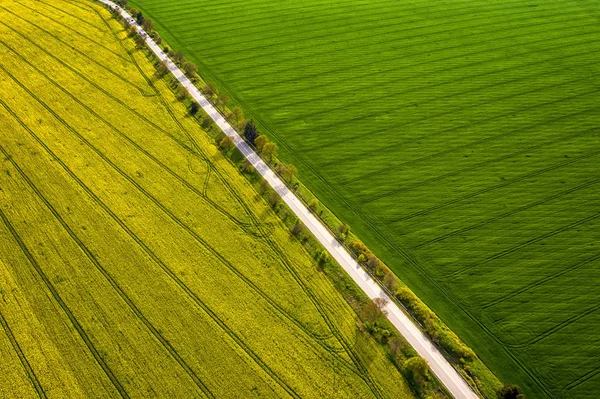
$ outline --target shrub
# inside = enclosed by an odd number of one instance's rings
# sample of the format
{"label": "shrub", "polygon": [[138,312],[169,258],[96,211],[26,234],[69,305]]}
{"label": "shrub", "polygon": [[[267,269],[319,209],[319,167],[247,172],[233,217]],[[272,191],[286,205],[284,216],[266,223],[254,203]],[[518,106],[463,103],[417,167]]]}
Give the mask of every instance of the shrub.
{"label": "shrub", "polygon": [[295,236],[297,237],[300,236],[303,231],[303,227],[301,223],[298,221],[296,221],[293,226],[291,230],[291,233]]}
{"label": "shrub", "polygon": [[526,397],[522,392],[520,387],[516,385],[506,385],[501,388],[497,393],[497,395],[498,399],[526,399]]}
{"label": "shrub", "polygon": [[219,148],[220,148],[226,152],[228,152],[234,148],[235,146],[232,140],[229,136],[224,136],[219,142]]}

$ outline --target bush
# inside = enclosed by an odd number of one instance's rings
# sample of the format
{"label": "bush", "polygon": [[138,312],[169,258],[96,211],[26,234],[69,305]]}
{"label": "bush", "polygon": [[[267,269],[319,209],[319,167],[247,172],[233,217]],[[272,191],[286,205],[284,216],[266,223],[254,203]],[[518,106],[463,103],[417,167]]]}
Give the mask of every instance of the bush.
{"label": "bush", "polygon": [[190,114],[195,116],[198,112],[200,107],[199,106],[197,102],[193,101],[191,104],[190,109]]}
{"label": "bush", "polygon": [[503,387],[497,392],[497,395],[498,399],[526,399],[526,397],[521,390],[520,386],[514,385],[507,385]]}
{"label": "bush", "polygon": [[416,356],[407,360],[404,365],[405,370],[406,374],[410,380],[415,385],[419,388],[422,388],[429,378],[429,367],[424,359],[420,357]]}
{"label": "bush", "polygon": [[219,149],[220,147],[223,151],[228,152],[234,148],[235,146],[232,140],[229,136],[224,136],[219,142]]}
{"label": "bush", "polygon": [[298,237],[302,234],[303,230],[303,228],[302,224],[298,221],[296,221],[293,226],[291,230],[291,232],[294,236]]}

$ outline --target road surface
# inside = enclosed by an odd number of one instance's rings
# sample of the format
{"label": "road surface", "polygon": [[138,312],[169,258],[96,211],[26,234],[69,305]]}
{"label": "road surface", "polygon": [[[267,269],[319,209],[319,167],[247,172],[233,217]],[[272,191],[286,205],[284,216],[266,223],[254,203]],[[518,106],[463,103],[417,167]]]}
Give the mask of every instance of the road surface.
{"label": "road surface", "polygon": [[393,302],[385,292],[372,278],[354,259],[329,231],[295,195],[271,169],[240,136],[176,65],[172,62],[164,52],[124,9],[109,0],[97,0],[112,9],[117,9],[128,24],[134,27],[145,40],[147,45],[166,66],[173,75],[213,120],[216,124],[233,142],[239,150],[276,192],[280,195],[282,199],[329,253],[359,286],[370,299],[381,298],[387,299],[385,309],[388,318],[391,322],[420,356],[426,360],[432,371],[452,395],[458,399],[474,399],[479,398],[476,394],[438,349],[415,324],[410,317]]}

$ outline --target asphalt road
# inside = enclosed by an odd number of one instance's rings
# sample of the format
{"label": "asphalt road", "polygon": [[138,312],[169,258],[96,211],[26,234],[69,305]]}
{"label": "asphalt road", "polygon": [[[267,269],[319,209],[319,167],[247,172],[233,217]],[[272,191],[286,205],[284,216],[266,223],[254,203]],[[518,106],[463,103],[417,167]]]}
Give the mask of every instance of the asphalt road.
{"label": "asphalt road", "polygon": [[168,57],[125,10],[109,0],[97,0],[109,7],[118,9],[120,13],[130,25],[134,26],[145,39],[148,46],[159,58],[186,89],[194,100],[198,103],[224,133],[231,138],[233,142],[239,150],[269,184],[323,246],[365,293],[370,299],[381,298],[388,300],[385,308],[388,318],[420,356],[426,360],[435,375],[455,398],[465,399],[478,398],[478,396],[462,377],[423,332],[419,329],[408,315],[393,302],[385,292],[355,260],[328,230],[297,197],[241,137],[173,62]]}

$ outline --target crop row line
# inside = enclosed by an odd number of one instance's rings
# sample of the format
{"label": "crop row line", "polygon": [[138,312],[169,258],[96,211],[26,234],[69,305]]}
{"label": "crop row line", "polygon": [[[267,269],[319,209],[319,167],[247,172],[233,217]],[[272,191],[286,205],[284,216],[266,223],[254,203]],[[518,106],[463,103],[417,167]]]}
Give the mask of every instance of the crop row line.
{"label": "crop row line", "polygon": [[[21,364],[25,370],[26,373],[37,394],[41,398],[47,398],[45,391],[41,385],[33,369],[29,363],[24,353],[6,320],[0,310],[0,324],[5,332],[9,340],[14,351],[17,355]],[[0,218],[2,218],[1,212],[3,211],[0,207]]]}
{"label": "crop row line", "polygon": [[[195,193],[224,216],[245,230],[247,229],[247,224],[245,224],[229,213],[213,200],[205,196],[188,182],[169,168],[163,163],[118,129],[92,110],[63,88],[55,81],[29,61],[21,54],[19,53],[0,39],[1,43],[48,80],[55,86],[60,89],[98,118],[104,122],[122,137],[126,140],[160,167],[187,186],[188,188],[193,187]],[[166,135],[167,131],[148,119],[143,115],[133,109],[120,100],[97,85],[84,75],[69,67],[60,60],[49,53],[47,54],[75,73],[91,85],[140,118],[140,119]],[[43,51],[46,52],[43,48],[39,48]]]}
{"label": "crop row line", "polygon": [[[330,329],[347,352],[352,358],[358,368],[365,374],[361,376],[369,386],[370,384],[372,390],[376,389],[366,369],[362,364],[361,360],[351,347],[345,340],[344,336],[331,321],[322,307],[308,286],[302,280],[293,267],[287,256],[284,252],[272,239],[269,233],[265,231],[260,222],[246,203],[242,200],[237,192],[231,188],[229,184],[221,177],[222,181],[226,184],[233,196],[244,209],[254,222],[258,229],[262,232],[262,236],[274,252],[278,254],[283,261],[286,267],[299,286],[313,303],[314,308],[319,312]],[[191,136],[190,139],[197,151],[201,151]],[[144,75],[141,69],[138,67],[141,74]]]}
{"label": "crop row line", "polygon": [[[28,23],[42,31],[52,37],[52,38],[65,45],[99,67],[105,70],[120,80],[134,87],[143,95],[145,94],[143,89],[127,79],[121,75],[117,73],[110,68],[102,64],[85,53],[76,48],[71,44],[64,41],[55,35],[44,29],[38,25],[24,18],[1,6],[0,7],[1,8],[27,23]],[[0,21],[3,25],[16,32],[16,33],[20,33],[6,23],[6,21]],[[112,54],[117,56],[125,61],[128,61],[123,57],[111,51]]]}
{"label": "crop row line", "polygon": [[[96,361],[110,380],[119,393],[122,398],[130,398],[126,391],[120,383],[102,357],[77,319],[63,300],[58,292],[39,265],[4,213],[0,207],[0,218],[15,240],[28,260],[35,270],[55,300],[69,319],[71,323],[76,330]],[[9,160],[10,156],[5,152],[4,148],[0,145],[0,150]]]}
{"label": "crop row line", "polygon": [[[480,189],[453,199],[429,207],[412,213],[389,220],[389,223],[403,222],[414,218],[432,213],[448,206],[489,192],[501,188],[517,183],[522,181],[569,165],[578,161],[593,157],[600,153],[600,149],[577,157],[571,158],[566,161],[555,164],[542,169],[538,169],[509,180],[504,181],[501,183]],[[376,199],[379,199],[402,191],[401,189],[388,192]],[[374,198],[368,200],[362,202],[367,203],[373,202]]]}
{"label": "crop row line", "polygon": [[[21,6],[41,15],[51,21],[61,26],[79,36],[95,44],[94,45],[102,48],[116,56],[126,61],[126,60],[122,55],[117,53],[105,46],[101,43],[95,40],[90,37],[85,35],[69,26],[62,23],[47,15],[43,14],[35,9],[25,5],[21,4]],[[0,6],[3,9],[13,15],[37,27],[41,30],[45,30],[40,27],[36,24],[32,23],[11,10],[4,7],[5,6]],[[56,35],[50,34],[54,37]],[[70,47],[72,45],[66,44]]]}
{"label": "crop row line", "polygon": [[[345,185],[354,181],[372,176],[378,175],[392,169],[404,166],[417,164],[424,161],[434,159],[447,154],[453,153],[460,150],[465,150],[492,141],[505,139],[511,137],[516,134],[525,133],[531,129],[546,127],[553,123],[578,116],[586,115],[598,110],[598,107],[591,107],[544,120],[540,122],[520,127],[494,135],[482,138],[463,144],[456,146],[444,146],[443,150],[420,157],[402,161],[393,164],[393,166],[381,168],[374,172],[369,172],[352,179],[345,180],[341,184]],[[471,125],[471,122],[448,129],[443,129],[437,133],[443,134],[463,129]],[[565,100],[561,99],[526,108],[525,110],[536,109],[540,106],[549,105],[564,101]],[[431,137],[431,134],[415,137],[410,139],[410,141],[420,140],[426,138]],[[396,144],[395,142],[394,147],[398,147],[401,144],[409,141],[408,139]],[[498,118],[491,118],[489,121],[501,120],[505,114]],[[373,151],[368,151],[364,156],[371,156]],[[347,159],[343,158],[338,163],[343,164]],[[556,115],[556,109],[552,109],[552,115]],[[386,148],[390,148],[389,143]]]}
{"label": "crop row line", "polygon": [[[81,19],[73,14],[68,12],[63,8],[56,7],[56,6],[49,3],[43,0],[36,0],[36,4],[43,4],[61,13],[68,15],[72,18],[75,18],[83,24],[96,30],[102,33],[106,33],[106,30],[100,29],[98,25],[93,24],[88,21]],[[12,0],[16,3],[27,8],[31,8],[24,5],[22,1],[16,0]]]}
{"label": "crop row line", "polygon": [[[218,21],[213,25],[207,24],[208,29],[217,26],[227,26],[240,23],[234,14],[232,17],[230,10],[242,5],[247,5],[247,2],[233,2],[227,4],[222,13],[216,13],[208,8],[203,7],[202,11],[211,15],[211,21]],[[279,17],[284,17],[290,15],[295,15],[299,8],[298,6],[288,7],[289,8],[279,7],[274,11],[272,3],[263,7],[252,4],[252,12],[257,15],[268,14],[270,18],[275,18],[279,21]],[[168,12],[164,20],[174,19],[179,21],[179,16],[189,16],[191,11],[196,11],[193,7],[196,3],[191,4],[183,2],[177,4],[177,10],[182,9],[188,12],[178,13],[174,11],[170,4],[165,7],[157,6],[152,6],[152,2],[147,2],[151,7],[154,14],[161,13],[164,9]],[[361,4],[354,2],[350,5],[344,7],[337,4],[336,11],[349,9],[362,15],[371,10],[375,9],[379,10],[390,4],[397,4],[393,1],[383,1],[378,3],[368,2]],[[336,12],[327,14],[320,11],[324,8],[321,3],[310,6],[302,5],[301,8],[304,11],[317,8],[319,16],[341,15],[343,12]],[[409,12],[418,10],[427,9],[428,15],[434,15],[438,13],[431,10],[431,6],[421,6],[423,7],[404,8],[402,12]],[[473,10],[472,6],[460,7],[445,10],[454,11]],[[523,2],[516,1],[508,1],[502,4],[500,10],[504,5],[521,4]],[[258,24],[267,18],[257,18],[252,20]],[[295,18],[294,22],[303,21],[311,17],[305,18]],[[415,4],[423,4],[418,2],[404,3],[404,5]],[[367,9],[362,9],[358,6],[367,6]],[[480,8],[485,9],[486,4]],[[219,16],[225,16],[225,18],[219,18]],[[445,4],[456,4],[447,2]],[[261,12],[264,10],[268,11],[265,13]],[[441,2],[437,5],[445,3]]]}
{"label": "crop row line", "polygon": [[552,195],[535,202],[524,205],[480,222],[451,232],[422,243],[413,247],[413,249],[418,249],[439,242],[456,235],[465,233],[502,219],[512,216],[516,214],[550,202],[563,196],[577,192],[577,191],[585,189],[600,182],[600,178],[595,180],[589,181],[561,192]]}
{"label": "crop row line", "polygon": [[[408,24],[402,22],[398,22],[397,16],[390,16],[390,12],[384,12],[372,14],[373,16],[382,15],[390,17],[385,18],[375,19],[374,24],[378,29],[382,29],[401,26],[404,27]],[[251,36],[251,34],[241,35],[239,29],[233,29],[229,31],[223,31],[219,30],[219,33],[223,33],[232,38],[243,37],[248,39],[235,41],[236,45],[254,44],[257,41],[247,37]],[[343,25],[338,26],[345,31],[349,30],[358,37],[362,38],[361,32],[366,31],[371,31],[374,29],[362,25],[362,19],[354,25]],[[310,42],[314,39],[330,38],[332,34],[332,29],[329,25],[320,29],[313,29],[309,31],[311,33],[324,32],[323,34],[314,36],[302,37],[302,40]],[[438,27],[448,25],[457,26],[456,20],[450,20],[447,22],[397,30],[387,33],[399,33],[424,29],[431,27]],[[282,28],[275,28],[261,31],[262,32],[271,32],[275,33],[272,37],[280,40],[287,37],[294,38],[298,38],[297,30],[292,30],[288,33],[282,33]],[[562,17],[569,14],[570,9],[558,7],[553,8],[559,11],[556,13],[545,17],[558,16]],[[511,22],[518,21],[523,21],[540,18],[541,17],[537,16],[532,18],[511,18]],[[489,17],[479,17],[466,20],[466,22],[471,22],[481,20],[489,21]],[[408,38],[421,37],[441,33],[437,31],[424,34],[416,35]],[[511,13],[510,16],[532,14],[536,13],[534,10],[520,13]],[[321,21],[317,21],[313,23],[299,25],[305,27],[315,25],[319,26],[323,25]],[[257,49],[263,47],[263,44],[258,46],[247,47],[248,51],[252,52]],[[216,45],[212,47],[205,47],[206,52],[221,48]],[[472,26],[454,28],[449,31],[461,30]],[[234,51],[227,51],[219,53],[221,55],[234,53]],[[337,21],[347,21],[347,18],[340,18]],[[192,41],[187,44],[196,44],[200,41]],[[394,23],[383,23],[386,21],[394,21]],[[329,23],[337,20],[328,20]],[[231,32],[238,33],[232,36]],[[579,8],[575,7],[572,9],[576,10]],[[561,14],[561,10],[566,11]],[[281,35],[276,35],[278,31]]]}
{"label": "crop row line", "polygon": [[582,312],[575,315],[554,326],[541,334],[524,343],[518,344],[511,344],[506,345],[514,349],[520,349],[528,347],[537,343],[547,338],[555,333],[588,316],[592,314],[600,309],[600,304],[597,304],[590,307]]}
{"label": "crop row line", "polygon": [[[121,299],[149,331],[166,350],[177,363],[181,366],[194,382],[197,387],[209,398],[214,398],[214,396],[207,387],[178,353],[177,351],[149,320],[145,317],[141,311],[134,302],[125,292],[118,283],[97,259],[94,255],[79,237],[75,233],[50,202],[10,155],[6,151],[1,145],[0,151],[5,155],[27,184],[43,202],[54,217],[86,256],[86,257],[102,275]],[[0,99],[0,103],[6,108],[6,104]]]}
{"label": "crop row line", "polygon": [[483,309],[486,309],[492,307],[509,299],[515,298],[515,297],[545,284],[568,273],[579,269],[582,267],[600,259],[600,253],[558,271],[557,272],[535,281],[503,295],[500,297],[479,306]]}
{"label": "crop row line", "polygon": [[[377,64],[426,55],[429,59],[425,64],[453,59],[461,59],[466,56],[488,53],[492,50],[504,49],[521,46],[513,40],[522,37],[531,38],[531,32],[507,35],[500,39],[507,39],[508,46],[497,38],[478,41],[476,45],[483,45],[490,42],[495,47],[487,46],[481,51],[458,54],[455,50],[450,57],[435,59],[431,59],[431,54],[441,53],[458,49],[467,50],[474,46],[465,46],[463,42],[456,44],[448,45],[446,41],[441,44],[439,38],[434,38],[428,41],[417,43],[410,42],[406,44],[400,41],[388,32],[361,36],[361,39],[383,37],[388,38],[377,43],[378,47],[384,44],[394,44],[387,50],[394,50],[395,55],[386,57],[377,57],[374,61],[367,57],[351,61],[356,62],[351,65],[353,69]],[[333,82],[342,80],[340,72],[348,69],[348,58],[341,62],[330,63],[332,68],[328,70],[321,70],[317,72],[275,81],[276,84],[306,80],[311,81],[313,77],[331,76]],[[272,69],[260,74],[253,74],[254,78],[272,75],[274,71],[283,76],[289,75],[284,73],[296,69],[293,61],[302,56],[294,52],[292,56],[278,60],[278,65],[290,65],[286,68]],[[255,56],[235,60],[232,64],[239,67],[227,70],[228,73],[243,71],[256,63],[246,62],[256,57],[263,59],[268,59],[263,52],[250,52]],[[592,21],[588,23],[565,27],[557,28],[551,32],[596,26]],[[361,44],[352,43],[352,49],[369,48],[373,44],[370,40]],[[321,55],[327,55],[328,60],[332,58],[331,49],[310,54],[311,57],[317,57]],[[561,39],[592,34],[595,32],[579,32],[575,35],[558,36]],[[514,29],[507,28],[501,28],[489,32],[497,33],[504,32],[514,33]],[[527,28],[538,27],[548,28],[544,22],[536,24],[529,24]],[[259,83],[245,87],[252,90],[262,87]],[[415,47],[415,51],[408,53],[403,52],[401,57],[395,54]],[[431,49],[422,47],[428,44],[436,44],[439,48]],[[481,34],[472,34],[459,36],[463,38],[474,36],[481,39]],[[423,59],[419,58],[413,65],[423,65]],[[537,43],[556,39],[546,39],[533,41],[528,43]],[[234,83],[244,80],[243,78],[229,80]],[[571,21],[585,20],[585,18],[571,19]],[[447,33],[452,33],[456,29],[449,29]],[[315,48],[314,43],[312,47],[308,45],[303,48]],[[223,56],[228,54],[219,52],[218,56]],[[543,29],[534,33],[544,33]],[[272,47],[266,43],[265,48]],[[405,67],[392,69],[396,71]],[[239,51],[233,53],[239,55]]]}
{"label": "crop row line", "polygon": [[[88,141],[76,131],[52,110],[19,82],[9,73],[5,70],[12,78],[34,98],[61,122],[67,129],[78,137],[106,162],[110,165],[122,176],[132,184],[166,214],[198,242],[218,259],[228,268],[256,292],[281,314],[307,334],[315,339],[317,344],[333,354],[336,353],[322,340],[328,338],[318,336],[296,319],[272,299],[242,273],[211,246],[180,220],[167,209],[155,198],[146,191],[134,181]],[[54,153],[50,153],[55,157]]]}
{"label": "crop row line", "polygon": [[599,374],[600,374],[600,366],[599,366],[594,369],[586,373],[585,374],[566,385],[564,387],[560,392],[565,393],[571,390]]}
{"label": "crop row line", "polygon": [[[85,185],[66,165],[57,155],[50,150],[45,143],[9,109],[0,98],[0,102],[11,114],[46,151],[50,156],[58,162],[71,178],[110,216],[151,258],[193,301],[201,309],[252,359],[262,369],[277,383],[293,397],[298,397],[292,388],[287,385],[254,351],[246,345],[240,337],[223,322],[184,282],[180,280],[177,276],[140,238],[127,227],[125,223]],[[202,391],[210,397],[215,397],[208,391]],[[1,146],[0,150],[4,151]]]}
{"label": "crop row line", "polygon": [[574,134],[566,135],[550,141],[536,145],[524,148],[518,151],[495,158],[486,160],[451,172],[441,174],[397,189],[397,192],[407,193],[415,189],[419,189],[424,187],[431,183],[446,179],[446,178],[458,176],[464,173],[473,171],[494,163],[500,162],[528,152],[547,147],[560,142],[564,143],[575,138],[585,135],[591,132],[598,131],[598,126],[590,129],[579,131]]}
{"label": "crop row line", "polygon": [[[400,97],[403,98],[407,93],[414,92],[418,92],[425,88],[432,88],[454,84],[454,81],[443,81],[434,84],[388,95],[380,100],[381,104],[374,111],[358,113],[356,117],[331,121],[326,124],[319,125],[318,128],[321,131],[333,129],[341,123],[347,124],[355,122],[367,121],[377,116],[390,112],[396,112],[399,106],[390,100]],[[344,104],[336,104],[335,107],[310,113],[304,115],[302,119],[309,120],[314,120],[315,115],[326,115],[326,112],[345,111],[335,115],[342,116],[346,114],[352,105],[358,111],[368,110],[364,102],[362,104],[358,101],[352,101]],[[456,108],[450,111],[444,110],[433,115],[429,115],[408,122],[403,126],[410,126],[425,121],[449,114],[455,115],[457,111]],[[483,105],[496,103],[504,99],[512,98],[517,96],[512,94],[493,100],[488,100],[459,109],[465,111]],[[456,93],[446,93],[438,97],[435,97],[428,101],[444,99],[455,97]],[[549,86],[522,92],[518,96],[550,88]],[[414,100],[403,107],[424,105],[418,100]],[[396,122],[391,121],[386,124],[378,124],[377,129],[384,129]],[[488,87],[484,86],[480,88],[464,90],[461,94],[465,94],[486,88]],[[578,54],[578,56],[583,56],[598,53],[598,50],[593,50]],[[590,77],[587,76],[580,76],[571,82],[584,81]],[[309,151],[319,148],[318,145],[305,149]],[[446,70],[457,69],[463,68],[464,66],[446,68]],[[483,76],[493,74],[494,72],[486,72],[478,75]],[[344,138],[331,142],[335,144],[343,142]],[[360,135],[358,134],[349,137],[350,141]],[[501,82],[489,86],[505,84],[505,82]],[[573,44],[568,44],[560,47],[569,47]],[[461,81],[468,78],[460,78],[455,81]],[[555,57],[558,58],[568,58],[571,56]],[[486,60],[481,63],[486,63],[490,60]],[[370,103],[375,103],[375,100],[371,100]],[[364,136],[361,130],[360,136]]]}
{"label": "crop row line", "polygon": [[[333,91],[329,90],[324,94],[320,94],[310,99],[304,99],[285,102],[281,102],[283,109],[292,106],[297,107],[302,104],[310,104],[313,100],[317,102],[325,100],[330,100],[332,96],[354,93],[363,89],[371,88],[373,84],[368,78],[373,72],[364,72],[360,74],[351,74],[352,78],[357,80],[357,85],[350,88],[345,84],[350,74],[346,73],[365,66],[376,66],[384,62],[393,63],[400,60],[404,61],[409,57],[427,54],[431,54],[430,50],[419,53],[396,55],[390,57],[337,68],[331,77],[327,79],[327,88],[331,89],[339,85],[339,90]],[[439,78],[440,74],[472,69],[476,66],[481,66],[501,60],[507,60],[515,58],[520,62],[527,51],[521,51],[508,56],[504,55],[465,64],[454,65],[446,62],[443,63],[444,68],[438,68],[425,72],[420,70],[412,75],[403,75],[403,79],[419,78],[423,79],[429,76]],[[526,66],[542,64],[547,65],[548,60],[560,59],[583,56],[594,53],[594,51],[558,56],[550,55],[544,60],[522,63],[518,65],[480,72],[465,77],[463,73],[459,79],[453,76],[453,80],[447,80],[414,88],[407,92],[453,84],[462,81],[497,73],[510,71],[515,69],[519,70]],[[430,60],[426,63],[420,62],[415,62],[411,64],[396,65],[382,69],[378,69],[378,75],[383,74],[378,80],[378,85],[384,85],[395,82],[398,78],[390,77],[386,80],[382,79],[390,72],[396,73],[402,70],[408,70],[412,67],[430,64],[439,64],[439,61],[446,61],[454,59],[462,59],[465,55],[493,54],[491,50],[507,49],[522,46],[514,43],[509,45],[493,48],[487,47],[482,50],[436,60]],[[288,89],[287,85],[280,85],[288,90],[275,92],[278,97],[286,97],[295,98],[290,94],[323,87],[315,82],[314,85]],[[576,42],[570,42],[565,45],[549,47],[547,51],[566,49],[572,50],[576,46],[580,45],[587,50],[590,40]],[[561,35],[559,39],[581,37],[592,33],[586,32],[578,32],[571,35]],[[557,38],[552,37],[528,42],[528,44],[538,44],[552,41]],[[260,74],[253,74],[253,78],[273,75],[273,70]],[[277,72],[286,72],[298,70],[294,65],[289,68],[280,70]],[[279,84],[291,82],[291,78],[274,83]],[[317,77],[322,78],[322,74],[313,74],[308,77],[313,78]],[[275,111],[277,107],[264,107],[268,111]],[[259,89],[265,86],[256,84],[252,89]],[[460,44],[457,48],[467,48]],[[294,55],[295,59],[304,57]],[[239,70],[249,69],[245,66]],[[495,40],[489,42],[498,43]],[[439,50],[444,51],[449,48]],[[237,82],[234,78],[232,82]]]}
{"label": "crop row line", "polygon": [[[225,6],[219,7],[212,4],[202,8],[213,15],[221,15],[230,13],[230,9],[239,9],[249,4],[242,0],[238,1],[227,2]],[[171,3],[165,3],[161,1],[158,6],[153,6],[157,2],[148,1],[144,3],[151,5],[154,10],[161,11],[167,10],[171,15]],[[265,6],[255,6],[252,2],[252,9],[260,14],[262,10],[273,11],[272,3],[261,1],[256,4],[269,4]],[[189,2],[183,1],[178,3],[177,9],[192,9],[193,6],[199,4],[196,2]],[[323,9],[323,4],[319,2],[315,2],[316,4],[308,6],[304,3],[301,7],[302,10],[309,10],[315,8]],[[299,6],[295,5],[291,7],[281,7],[279,3],[276,10],[285,12],[292,10],[298,10]],[[405,9],[405,11],[413,11],[423,9],[430,9],[426,6]],[[466,9],[472,9],[472,6],[453,9],[447,9],[453,11],[455,10],[460,11]],[[455,2],[441,1],[437,4],[455,5]],[[380,3],[374,3],[366,0],[363,5],[372,6]],[[423,4],[417,1],[402,3],[406,5]],[[506,4],[512,4],[519,3],[518,1],[507,1]],[[381,4],[388,4],[393,1],[382,1]],[[224,12],[213,14],[216,10]],[[343,8],[338,4],[336,9]],[[281,14],[273,13],[274,16],[278,16]],[[356,0],[352,3],[358,5]],[[490,2],[485,4],[494,4]]]}
{"label": "crop row line", "polygon": [[[313,303],[313,305],[320,314],[340,343],[351,357],[357,368],[363,372],[361,376],[370,387],[375,396],[381,396],[378,392],[377,387],[370,376],[367,369],[362,363],[360,358],[346,341],[343,335],[331,321],[325,311],[316,299],[308,287],[300,278],[296,273],[286,255],[274,242],[270,237],[269,233],[264,231],[263,227],[246,203],[240,198],[238,193],[227,184],[227,186],[240,205],[245,209],[247,214],[251,217],[257,227],[262,233],[262,237],[266,240],[268,245],[280,256],[288,270],[299,286]],[[196,142],[190,137],[193,144]],[[140,68],[140,73],[144,74]],[[185,148],[189,151],[192,149]]]}
{"label": "crop row line", "polygon": [[555,230],[536,237],[488,257],[479,262],[475,262],[469,265],[463,267],[449,274],[449,276],[455,278],[463,274],[467,271],[511,254],[512,253],[536,243],[564,232],[594,220],[600,217],[600,211],[587,217]]}

